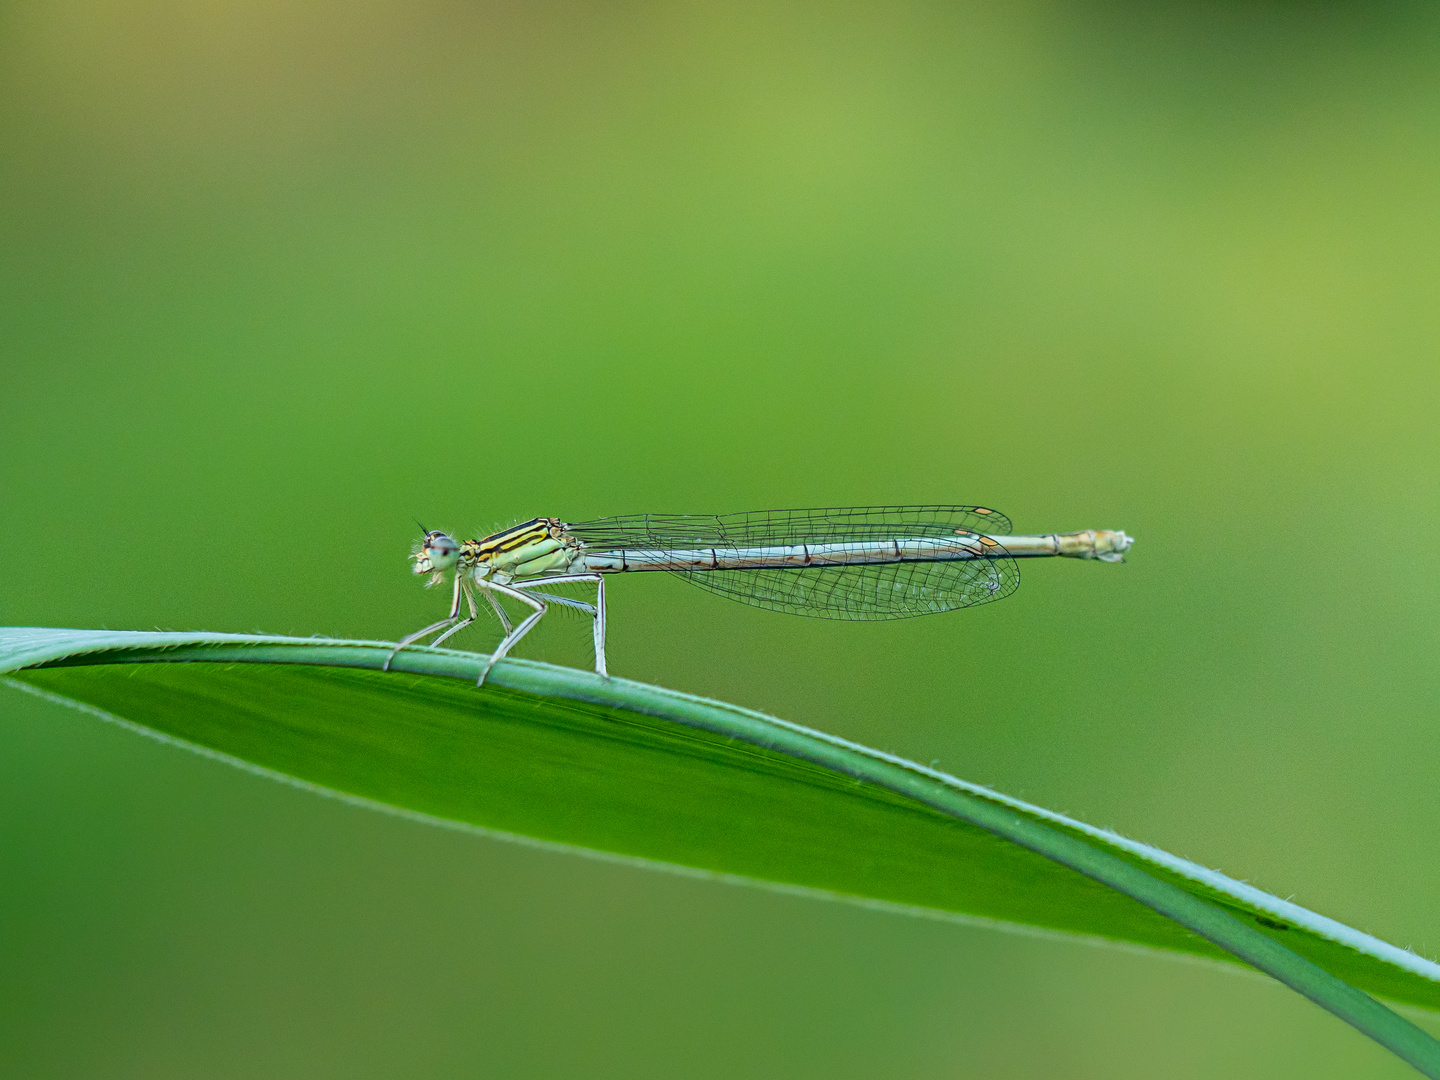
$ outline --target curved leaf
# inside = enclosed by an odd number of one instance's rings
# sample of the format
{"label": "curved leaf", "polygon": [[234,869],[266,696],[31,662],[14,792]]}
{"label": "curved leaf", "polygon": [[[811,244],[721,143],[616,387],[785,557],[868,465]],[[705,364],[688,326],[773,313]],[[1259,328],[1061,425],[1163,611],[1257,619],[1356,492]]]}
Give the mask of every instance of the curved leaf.
{"label": "curved leaf", "polygon": [[644,684],[519,659],[499,663],[483,689],[472,685],[484,657],[447,649],[407,649],[382,673],[389,643],[235,635],[0,629],[0,668],[13,682],[245,765],[365,802],[434,820],[689,868],[911,907],[1087,935],[1220,959],[1241,958],[1301,991],[1432,1075],[1440,1075],[1440,1043],[1345,983],[1401,1002],[1440,1009],[1440,965],[1175,856],[884,753],[752,711]]}

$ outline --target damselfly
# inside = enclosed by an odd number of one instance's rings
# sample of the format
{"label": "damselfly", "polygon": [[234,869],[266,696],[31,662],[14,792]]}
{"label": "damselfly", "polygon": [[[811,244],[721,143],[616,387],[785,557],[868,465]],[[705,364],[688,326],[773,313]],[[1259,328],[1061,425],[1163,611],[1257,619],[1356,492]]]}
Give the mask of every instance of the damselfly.
{"label": "damselfly", "polygon": [[[801,615],[848,620],[890,620],[966,608],[1004,598],[1018,586],[1018,558],[1061,556],[1117,562],[1134,541],[1122,531],[1092,530],[1062,534],[1012,535],[1010,520],[996,511],[976,506],[897,506],[751,512],[727,515],[640,515],[569,524],[554,518],[536,518],[481,539],[457,541],[440,531],[427,531],[413,556],[413,571],[437,585],[453,572],[453,595],[449,616],[399,641],[386,664],[404,647],[439,631],[431,646],[440,644],[478,618],[477,592],[494,609],[506,633],[481,672],[479,683],[555,603],[582,611],[592,616],[597,673],[605,677],[605,577],[611,573],[670,571],[708,590],[754,606]],[[597,587],[595,604],[539,591],[549,586],[590,583]],[[510,598],[531,609],[518,624],[513,624],[498,597]]]}

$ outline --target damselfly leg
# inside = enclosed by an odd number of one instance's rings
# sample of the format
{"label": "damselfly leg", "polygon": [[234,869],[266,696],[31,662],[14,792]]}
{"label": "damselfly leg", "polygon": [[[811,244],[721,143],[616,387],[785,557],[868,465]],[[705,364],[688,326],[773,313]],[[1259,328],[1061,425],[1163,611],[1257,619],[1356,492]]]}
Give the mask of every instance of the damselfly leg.
{"label": "damselfly leg", "polygon": [[560,575],[519,583],[511,583],[515,589],[530,590],[549,585],[573,583],[595,583],[597,590],[595,606],[561,597],[538,594],[548,600],[587,611],[594,617],[593,632],[597,674],[608,678],[605,651],[606,616],[605,599],[605,588],[603,576],[598,574],[582,575]]}
{"label": "damselfly leg", "polygon": [[[533,608],[532,612],[509,632],[490,655],[477,681],[477,685],[482,685],[496,662],[503,658],[533,627],[548,611],[548,605],[536,596],[529,595],[529,590],[561,584],[592,583],[597,584],[597,603],[594,608],[596,655],[596,672],[608,678],[604,650],[604,628],[605,624],[603,582],[599,575],[558,575],[505,585],[490,581],[480,586],[513,598]],[[557,597],[545,597],[563,603],[579,606],[576,602]]]}
{"label": "damselfly leg", "polygon": [[[479,611],[474,590],[481,592],[499,617],[506,634],[489,657],[477,682],[481,686],[496,662],[504,657],[534,626],[548,610],[547,602],[561,604],[584,612],[593,618],[597,673],[606,678],[604,581],[599,575],[559,575],[506,585],[490,580],[473,581],[457,573],[450,613],[447,617],[402,639],[387,657],[382,669],[388,671],[395,656],[404,648],[437,631],[442,631],[427,647],[436,647],[477,620]],[[533,591],[541,587],[576,583],[594,583],[597,588],[597,604]],[[515,626],[494,593],[510,597],[530,607],[533,611]],[[469,617],[461,617],[462,597],[469,610]]]}
{"label": "damselfly leg", "polygon": [[458,622],[462,625],[453,628],[438,641],[473,621],[478,613],[473,600],[467,590],[464,595],[470,602],[471,618],[462,622],[459,614],[461,605],[462,589],[462,575],[456,574],[451,609],[448,617],[402,639],[387,657],[381,670],[388,671],[393,660],[402,649],[435,631],[448,627]]}
{"label": "damselfly leg", "polygon": [[429,643],[430,647],[438,647],[446,640],[474,622],[478,617],[478,608],[473,594],[468,584],[462,578],[460,582],[462,591],[468,604],[469,618],[459,620],[456,624]]}
{"label": "damselfly leg", "polygon": [[488,590],[484,590],[484,595],[499,619],[506,634],[509,634],[512,630],[512,625],[508,616],[503,607]]}

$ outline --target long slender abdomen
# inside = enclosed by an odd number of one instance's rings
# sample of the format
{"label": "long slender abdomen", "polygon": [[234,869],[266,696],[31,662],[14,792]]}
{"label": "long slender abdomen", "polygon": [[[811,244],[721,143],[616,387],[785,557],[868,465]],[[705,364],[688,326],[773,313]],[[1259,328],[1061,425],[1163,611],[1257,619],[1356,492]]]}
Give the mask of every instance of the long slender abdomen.
{"label": "long slender abdomen", "polygon": [[831,567],[912,562],[960,561],[1009,555],[1024,557],[1057,556],[1118,559],[1131,542],[1123,532],[1087,531],[1082,533],[1021,536],[984,537],[973,535],[951,538],[903,538],[830,543],[723,548],[700,547],[664,550],[625,550],[583,553],[580,560],[590,572],[691,571],[781,568]]}

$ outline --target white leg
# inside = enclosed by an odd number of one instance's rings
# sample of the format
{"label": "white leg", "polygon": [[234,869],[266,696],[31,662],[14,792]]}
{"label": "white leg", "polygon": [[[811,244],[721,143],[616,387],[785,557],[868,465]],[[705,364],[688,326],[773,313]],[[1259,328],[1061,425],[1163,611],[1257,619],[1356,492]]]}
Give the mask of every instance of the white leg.
{"label": "white leg", "polygon": [[533,626],[548,610],[545,604],[519,590],[492,582],[487,587],[505,595],[510,596],[534,608],[533,613],[527,617],[507,635],[491,654],[477,681],[477,686],[482,685],[496,662],[505,657],[513,646],[518,643]]}
{"label": "white leg", "polygon": [[565,574],[538,578],[517,582],[511,582],[510,587],[517,589],[528,589],[555,584],[572,583],[593,583],[600,580],[601,575],[595,574]]}
{"label": "white leg", "polygon": [[395,656],[404,648],[430,633],[448,626],[458,621],[461,604],[462,576],[458,570],[456,574],[450,613],[448,617],[402,639],[391,652],[382,666],[382,671],[388,671]]}
{"label": "white leg", "polygon": [[597,600],[592,612],[594,619],[594,638],[596,658],[596,673],[608,678],[605,653],[605,637],[606,619],[603,576],[596,574],[588,575],[562,575],[540,579],[513,586],[517,589],[528,589],[562,583],[595,583],[597,587]]}
{"label": "white leg", "polygon": [[551,605],[559,605],[582,612],[592,617],[596,615],[596,609],[593,604],[549,593],[534,590],[529,593]]}
{"label": "white leg", "polygon": [[512,632],[512,626],[507,613],[490,592],[487,584],[476,582],[477,586],[483,593],[498,617],[506,634]]}
{"label": "white leg", "polygon": [[597,582],[596,615],[594,625],[594,642],[596,657],[596,672],[604,678],[609,678],[606,664],[605,647],[606,625],[605,589],[603,576],[597,575]]}
{"label": "white leg", "polygon": [[438,647],[446,640],[474,622],[478,617],[478,608],[468,583],[462,583],[462,589],[469,608],[469,618],[463,619],[428,644],[432,648]]}

